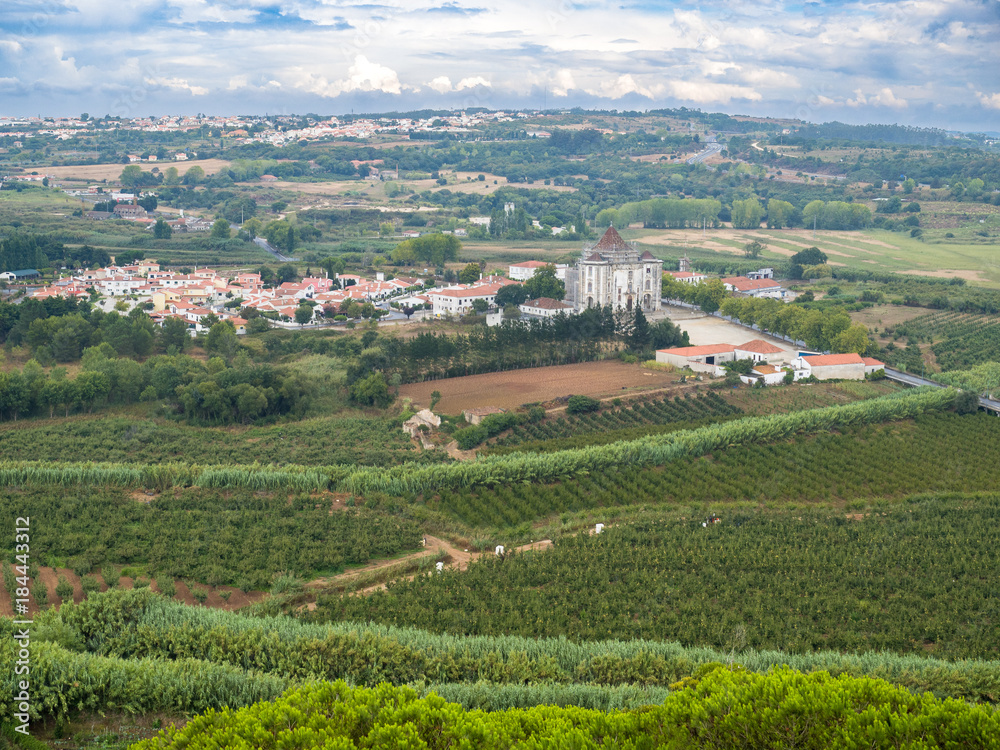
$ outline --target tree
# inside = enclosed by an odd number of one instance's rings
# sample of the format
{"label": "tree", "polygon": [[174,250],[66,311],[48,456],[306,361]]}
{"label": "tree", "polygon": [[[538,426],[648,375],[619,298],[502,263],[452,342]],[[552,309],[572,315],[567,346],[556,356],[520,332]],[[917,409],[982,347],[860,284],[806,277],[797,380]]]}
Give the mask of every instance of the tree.
{"label": "tree", "polygon": [[766,248],[765,244],[757,240],[755,240],[744,245],[743,250],[746,258],[757,259]]}
{"label": "tree", "polygon": [[264,226],[263,222],[258,217],[253,217],[248,219],[243,223],[242,228],[248,235],[252,241],[263,232]]}
{"label": "tree", "polygon": [[182,180],[183,184],[188,185],[197,185],[205,180],[205,173],[202,167],[195,165],[192,166],[186,171]]}
{"label": "tree", "polygon": [[229,320],[218,322],[211,326],[206,341],[205,347],[208,352],[222,355],[228,358],[234,355],[238,347],[238,341],[234,326]]}
{"label": "tree", "polygon": [[752,196],[744,200],[735,199],[732,204],[731,215],[732,224],[733,228],[750,229],[755,229],[760,227],[761,221],[765,214],[765,210],[758,200],[756,196]]}
{"label": "tree", "polygon": [[521,284],[510,283],[503,286],[498,290],[495,296],[495,302],[498,307],[505,308],[509,306],[517,306],[524,303],[527,298],[527,293]]}
{"label": "tree", "polygon": [[556,269],[552,263],[536,270],[532,277],[525,282],[523,286],[528,299],[536,299],[542,297],[546,297],[557,300],[562,300],[565,296],[565,287],[562,281],[556,278]]}
{"label": "tree", "polygon": [[488,310],[489,306],[485,299],[480,298],[473,300],[471,307],[478,314],[484,313]]}
{"label": "tree", "polygon": [[175,186],[180,184],[180,180],[179,173],[176,167],[172,166],[163,172],[164,176],[163,185],[168,186]]}
{"label": "tree", "polygon": [[210,237],[214,239],[229,239],[231,235],[231,230],[229,222],[223,218],[219,218],[213,223],[210,234]]}
{"label": "tree", "polygon": [[480,278],[480,269],[478,264],[474,263],[468,263],[459,273],[459,281],[464,284],[471,284]]}
{"label": "tree", "polygon": [[298,279],[298,275],[295,266],[289,263],[286,263],[278,267],[276,274],[278,283],[294,282]]}
{"label": "tree", "polygon": [[650,326],[641,308],[637,306],[635,310],[634,318],[632,327],[628,337],[628,344],[630,349],[634,351],[642,351],[646,349],[651,339],[651,333]]}
{"label": "tree", "polygon": [[120,175],[119,180],[123,187],[135,188],[143,184],[143,170],[139,165],[130,164],[123,169]]}
{"label": "tree", "polygon": [[789,202],[773,198],[768,201],[767,208],[767,227],[780,229],[790,225],[792,218],[795,213],[795,207]]}
{"label": "tree", "polygon": [[388,385],[382,372],[373,372],[366,377],[354,382],[349,388],[351,399],[360,404],[384,408],[392,402],[393,396],[389,390]]}
{"label": "tree", "polygon": [[307,305],[301,305],[296,309],[294,314],[295,320],[300,326],[303,326],[311,321],[313,317],[313,308]]}
{"label": "tree", "polygon": [[827,263],[827,255],[816,247],[810,247],[796,253],[789,259],[792,264],[803,266],[808,266],[821,265]]}
{"label": "tree", "polygon": [[695,304],[696,302],[704,312],[713,313],[717,311],[720,307],[727,294],[724,285],[720,279],[710,279],[696,286]]}
{"label": "tree", "polygon": [[156,239],[169,239],[172,235],[172,228],[162,217],[157,219],[156,223],[155,223],[153,232]]}

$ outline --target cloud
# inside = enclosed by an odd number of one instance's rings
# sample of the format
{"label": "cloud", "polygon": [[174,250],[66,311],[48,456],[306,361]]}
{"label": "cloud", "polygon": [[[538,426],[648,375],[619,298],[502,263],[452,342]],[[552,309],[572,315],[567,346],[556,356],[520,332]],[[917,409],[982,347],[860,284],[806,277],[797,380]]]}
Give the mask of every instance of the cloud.
{"label": "cloud", "polygon": [[427,84],[428,87],[441,94],[447,93],[452,90],[452,82],[448,76],[438,76]]}
{"label": "cloud", "polygon": [[861,89],[855,89],[855,99],[849,99],[845,102],[850,107],[873,106],[881,106],[899,109],[908,108],[908,102],[904,99],[898,98],[889,87],[884,87],[877,94],[866,96]]}
{"label": "cloud", "polygon": [[752,88],[736,84],[674,80],[668,83],[667,87],[670,93],[675,97],[682,100],[702,104],[723,104],[728,103],[735,99],[752,101],[756,102],[762,100],[762,95]]}
{"label": "cloud", "polygon": [[456,86],[454,90],[459,91],[472,88],[481,87],[491,88],[492,84],[487,80],[480,76],[463,78]]}
{"label": "cloud", "polygon": [[653,100],[656,95],[654,90],[662,90],[662,85],[651,87],[640,85],[631,74],[623,74],[613,80],[602,82],[597,90],[590,90],[589,93],[613,99],[618,99],[631,94],[637,94]]}
{"label": "cloud", "polygon": [[356,92],[381,92],[389,94],[401,94],[402,87],[396,71],[386,66],[369,61],[365,55],[358,55],[349,69],[347,78],[330,82],[325,77],[299,67],[291,71],[292,75],[299,79],[294,83],[294,87],[329,98],[335,98],[345,93]]}
{"label": "cloud", "polygon": [[576,88],[576,85],[572,71],[568,69],[562,69],[557,72],[552,83],[550,85],[551,92],[556,96],[566,97],[570,91]]}
{"label": "cloud", "polygon": [[976,93],[979,100],[983,107],[1000,110],[1000,93],[986,94],[977,91]]}
{"label": "cloud", "polygon": [[195,96],[203,96],[209,94],[209,89],[204,87],[190,84],[187,80],[175,77],[165,78],[154,78],[148,77],[144,79],[146,84],[150,86],[181,91],[186,91]]}

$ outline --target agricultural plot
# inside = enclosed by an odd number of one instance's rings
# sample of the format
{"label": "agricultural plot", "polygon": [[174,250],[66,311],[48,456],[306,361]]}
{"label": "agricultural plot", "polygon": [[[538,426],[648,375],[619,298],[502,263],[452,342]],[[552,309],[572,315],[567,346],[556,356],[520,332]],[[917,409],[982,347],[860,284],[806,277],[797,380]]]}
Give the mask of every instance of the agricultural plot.
{"label": "agricultural plot", "polygon": [[676,397],[637,402],[627,407],[578,416],[565,416],[535,424],[530,423],[514,427],[510,432],[497,439],[493,445],[500,448],[510,448],[531,442],[531,449],[539,449],[541,441],[552,441],[544,449],[557,450],[589,444],[586,438],[580,443],[571,439],[600,433],[601,443],[622,438],[626,430],[630,436],[637,437],[646,432],[640,428],[657,427],[679,423],[719,420],[738,415],[742,412],[714,392],[695,397]]}
{"label": "agricultural plot", "polygon": [[483,559],[464,572],[416,579],[367,598],[344,597],[323,602],[316,614],[327,619],[410,625],[438,632],[474,635],[565,636],[572,640],[614,637],[668,639],[722,649],[771,648],[806,654],[818,649],[933,654],[950,658],[996,658],[998,653],[994,582],[1000,573],[1000,555],[993,540],[1000,515],[1000,496],[928,497],[881,508],[850,521],[842,512],[801,509],[791,511],[735,510],[725,514],[722,523],[702,527],[702,516],[684,521],[674,513],[604,530],[604,534],[565,537],[546,553]]}
{"label": "agricultural plot", "polygon": [[984,362],[995,361],[1000,357],[1000,317],[974,315],[953,311],[942,311],[921,315],[884,332],[896,339],[910,339],[933,341],[931,348],[942,371],[967,369]]}
{"label": "agricultural plot", "polygon": [[123,416],[99,416],[81,415],[64,419],[23,421],[0,425],[0,454],[6,460],[62,461],[71,455],[75,460],[126,463],[161,463],[194,459],[203,464],[246,464],[261,460],[281,464],[320,465],[342,464],[387,466],[409,461],[432,463],[450,460],[443,451],[418,451],[394,418],[327,417],[252,428],[203,428],[157,419],[136,419]]}
{"label": "agricultural plot", "polygon": [[710,456],[680,458],[655,469],[617,467],[589,473],[570,480],[542,485],[510,484],[481,489],[447,488],[428,500],[428,506],[454,516],[467,525],[487,529],[507,529],[562,513],[624,506],[657,504],[701,508],[742,503],[791,502],[833,504],[874,497],[898,497],[925,491],[971,492],[996,486],[1000,479],[1000,465],[983,459],[983,455],[1000,455],[1000,423],[984,415],[926,414],[912,422],[869,426],[841,427],[839,431],[768,444],[758,442],[716,450]]}
{"label": "agricultural plot", "polygon": [[[414,522],[384,515],[362,508],[347,508],[330,495],[286,494],[269,495],[248,491],[188,489],[156,496],[139,496],[146,502],[138,502],[127,492],[113,489],[80,487],[71,493],[54,493],[51,488],[25,487],[0,489],[0,508],[4,514],[1,528],[13,541],[12,522],[17,514],[47,519],[32,528],[33,549],[40,550],[36,564],[72,570],[83,576],[106,565],[134,567],[149,579],[155,575],[194,580],[211,585],[230,584],[246,590],[269,588],[275,574],[286,572],[306,578],[338,571],[348,564],[358,564],[420,547],[421,534]],[[12,540],[4,551],[13,555]]]}
{"label": "agricultural plot", "polygon": [[601,397],[670,386],[676,383],[678,378],[675,374],[645,369],[616,360],[515,370],[445,379],[405,385],[400,388],[400,395],[419,405],[429,405],[432,392],[436,390],[443,395],[437,409],[445,414],[457,414],[466,409],[487,406],[515,408],[527,403],[542,402],[574,394]]}

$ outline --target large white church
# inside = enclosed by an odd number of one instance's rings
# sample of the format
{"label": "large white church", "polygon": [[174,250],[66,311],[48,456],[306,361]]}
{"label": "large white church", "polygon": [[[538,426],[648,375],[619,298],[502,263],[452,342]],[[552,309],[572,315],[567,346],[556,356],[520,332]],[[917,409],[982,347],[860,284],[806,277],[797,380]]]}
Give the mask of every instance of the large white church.
{"label": "large white church", "polygon": [[661,303],[661,285],[663,261],[656,258],[647,251],[640,254],[633,243],[626,242],[613,227],[609,227],[604,234],[596,243],[582,251],[580,260],[575,267],[567,270],[566,277],[567,300],[579,311],[595,306],[611,305],[616,309],[631,311],[638,306],[645,312],[659,311]]}

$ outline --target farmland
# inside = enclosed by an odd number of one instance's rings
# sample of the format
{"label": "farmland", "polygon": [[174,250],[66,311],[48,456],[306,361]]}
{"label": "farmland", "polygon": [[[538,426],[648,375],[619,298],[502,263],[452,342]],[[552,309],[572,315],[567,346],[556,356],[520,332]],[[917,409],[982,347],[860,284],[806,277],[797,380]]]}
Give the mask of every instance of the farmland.
{"label": "farmland", "polygon": [[[735,446],[704,456],[671,461],[660,468],[622,468],[596,472],[568,481],[538,485],[513,484],[489,489],[442,489],[427,501],[429,507],[460,519],[469,526],[485,530],[502,529],[509,534],[520,525],[580,511],[600,522],[600,515],[621,506],[645,507],[651,504],[709,509],[732,505],[786,503],[838,505],[875,498],[897,498],[922,491],[961,492],[991,487],[1000,479],[1000,468],[980,459],[990,451],[1000,449],[1000,434],[994,421],[985,416],[924,415],[914,422],[849,428],[833,433],[797,438],[789,442]],[[947,438],[949,451],[939,451],[933,441]]]}
{"label": "farmland", "polygon": [[526,403],[545,402],[575,394],[599,397],[621,396],[656,389],[670,388],[679,380],[676,374],[655,370],[646,370],[614,360],[517,370],[418,383],[402,386],[399,394],[419,405],[429,404],[431,392],[438,390],[442,395],[439,408],[443,413],[456,414],[465,409],[487,406],[514,408]]}

